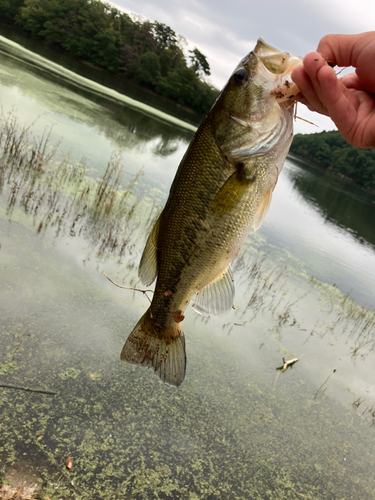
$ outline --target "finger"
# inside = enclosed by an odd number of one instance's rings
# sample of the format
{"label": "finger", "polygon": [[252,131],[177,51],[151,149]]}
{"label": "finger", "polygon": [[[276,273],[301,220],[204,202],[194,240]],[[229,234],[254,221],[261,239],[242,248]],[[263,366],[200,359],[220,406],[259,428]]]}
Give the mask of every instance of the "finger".
{"label": "finger", "polygon": [[327,70],[331,80],[333,78],[337,80],[336,74],[332,68],[328,66],[324,58],[318,52],[310,52],[305,57],[303,61],[304,70],[306,75],[304,85],[304,90],[302,90],[303,95],[307,98],[309,102],[315,106],[318,111],[321,106],[327,109],[321,91],[321,83],[318,77],[319,72]]}
{"label": "finger", "polygon": [[327,63],[324,58],[317,53],[312,52],[306,55],[304,59],[304,68],[319,99],[333,121],[344,136],[347,136],[350,132],[357,119],[357,110],[360,103],[357,93],[347,88],[337,77],[334,70]]}
{"label": "finger", "polygon": [[[303,62],[305,71],[318,98],[322,105],[328,109],[328,105],[334,105],[337,100],[341,97],[346,88],[338,78],[334,70],[318,52],[311,52],[305,56]],[[355,104],[355,100],[351,94],[347,92],[344,96]]]}
{"label": "finger", "polygon": [[303,99],[300,99],[300,102],[304,103],[310,110],[320,112],[318,113],[327,114],[327,111],[320,100],[317,94],[309,76],[306,72],[302,64],[295,68],[292,74],[292,80],[295,82],[303,96]]}
{"label": "finger", "polygon": [[361,56],[364,50],[371,45],[375,47],[375,32],[367,32],[362,34],[352,35],[331,34],[323,37],[320,41],[317,50],[330,64],[341,66],[350,66],[357,67]]}
{"label": "finger", "polygon": [[353,89],[357,90],[366,91],[365,90],[362,84],[357,75],[355,73],[343,76],[340,80],[344,86],[348,89]]}
{"label": "finger", "polygon": [[[314,88],[322,104],[326,107],[328,111],[338,106],[349,106],[349,105],[355,109],[358,105],[358,98],[344,85],[343,81],[338,79],[333,69],[321,58],[319,59],[310,57],[306,59],[305,67]],[[354,83],[352,79],[350,83]]]}
{"label": "finger", "polygon": [[323,104],[327,110],[329,115],[336,125],[344,137],[349,137],[356,122],[358,113],[357,112],[360,102],[357,93],[345,87],[342,81],[338,80],[333,70],[327,64],[321,66],[316,75],[316,79],[319,89],[318,93]]}

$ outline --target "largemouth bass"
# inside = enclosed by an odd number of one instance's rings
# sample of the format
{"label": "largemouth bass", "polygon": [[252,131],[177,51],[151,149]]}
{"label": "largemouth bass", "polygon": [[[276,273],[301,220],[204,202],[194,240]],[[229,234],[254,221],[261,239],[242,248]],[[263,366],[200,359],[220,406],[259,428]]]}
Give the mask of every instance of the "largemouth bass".
{"label": "largemouth bass", "polygon": [[130,363],[151,367],[163,382],[178,386],[184,381],[186,366],[185,340],[181,327],[185,310],[194,295],[193,306],[198,313],[205,315],[220,315],[229,312],[233,306],[234,286],[230,263],[239,251],[250,229],[258,230],[267,212],[278,177],[291,143],[293,134],[293,111],[298,89],[289,76],[301,59],[275,49],[259,39],[254,49],[239,64],[196,133],[181,162],[171,187],[169,197],[147,241],[140,263],[139,276],[143,284],[148,286],[157,278],[152,304],[130,334],[122,350],[121,359]]}

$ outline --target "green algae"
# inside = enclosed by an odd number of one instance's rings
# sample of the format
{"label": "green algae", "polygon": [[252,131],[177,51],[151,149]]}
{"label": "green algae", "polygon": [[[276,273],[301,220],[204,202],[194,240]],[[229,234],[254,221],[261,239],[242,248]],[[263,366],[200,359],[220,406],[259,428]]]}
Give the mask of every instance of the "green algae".
{"label": "green algae", "polygon": [[[233,374],[237,359],[229,356],[220,369],[225,373],[232,369],[230,383],[217,369],[215,358],[221,354],[211,347],[213,358],[206,357],[204,366],[193,363],[191,375],[194,379],[187,389],[178,393],[131,367],[124,371],[110,360],[102,369],[103,377],[98,383],[89,382],[83,376],[66,386],[58,380],[58,373],[49,371],[46,382],[59,391],[58,401],[29,399],[17,394],[1,398],[2,414],[8,416],[3,423],[7,444],[15,448],[14,454],[7,448],[8,459],[15,461],[19,446],[29,445],[28,460],[44,463],[40,473],[45,482],[58,486],[58,491],[44,490],[52,498],[96,498],[123,498],[122,494],[129,493],[135,498],[175,498],[177,491],[180,498],[298,498],[298,493],[315,498],[335,498],[339,487],[346,490],[346,498],[371,498],[372,476],[368,474],[363,484],[354,484],[346,475],[344,458],[350,456],[352,473],[360,473],[364,462],[372,463],[373,450],[365,445],[359,431],[353,429],[351,412],[326,400],[318,404],[294,386],[291,395],[285,386],[278,395],[271,390],[264,392],[249,377],[245,380]],[[74,469],[67,472],[59,460],[66,455],[74,457]],[[206,369],[210,376],[210,386],[204,385]],[[28,383],[33,372],[29,367],[27,371]],[[347,445],[356,442],[356,450]],[[99,362],[98,355],[89,362]],[[12,417],[12,409],[16,411],[16,418]],[[328,454],[325,446],[330,443]]]}

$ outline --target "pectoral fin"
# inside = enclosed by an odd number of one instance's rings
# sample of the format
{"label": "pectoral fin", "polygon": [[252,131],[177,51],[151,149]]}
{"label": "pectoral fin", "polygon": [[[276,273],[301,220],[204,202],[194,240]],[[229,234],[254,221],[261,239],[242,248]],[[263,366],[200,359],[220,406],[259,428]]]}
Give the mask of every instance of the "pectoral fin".
{"label": "pectoral fin", "polygon": [[265,217],[268,212],[271,203],[272,197],[273,188],[271,188],[265,195],[258,208],[254,219],[253,225],[254,231],[258,230],[262,224]]}
{"label": "pectoral fin", "polygon": [[233,211],[240,203],[249,188],[249,185],[253,183],[255,177],[247,173],[247,169],[245,165],[241,164],[237,167],[237,171],[232,174],[217,193],[210,207],[211,212],[216,216],[222,216]]}
{"label": "pectoral fin", "polygon": [[232,272],[230,266],[224,271],[220,273],[213,281],[197,293],[195,297],[195,303],[193,307],[196,312],[203,315],[222,315],[228,312],[232,309],[235,290]]}
{"label": "pectoral fin", "polygon": [[154,227],[147,240],[141,259],[138,272],[138,275],[144,285],[147,286],[151,285],[155,279],[158,273],[157,256],[157,244],[161,217],[161,213],[156,222]]}

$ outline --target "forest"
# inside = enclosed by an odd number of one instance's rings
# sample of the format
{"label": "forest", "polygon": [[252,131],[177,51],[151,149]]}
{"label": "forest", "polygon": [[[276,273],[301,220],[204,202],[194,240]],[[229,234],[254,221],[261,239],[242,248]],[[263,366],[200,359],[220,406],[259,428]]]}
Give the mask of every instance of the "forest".
{"label": "forest", "polygon": [[325,169],[339,173],[355,181],[359,186],[374,190],[375,188],[375,149],[360,149],[349,145],[338,131],[323,131],[323,132],[311,134],[298,134],[294,137],[290,151],[292,153],[299,157],[310,161]]}
{"label": "forest", "polygon": [[210,75],[210,67],[205,56],[196,48],[188,51],[188,57],[184,52],[185,40],[166,25],[158,22],[132,20],[130,16],[107,3],[97,0],[0,0],[0,16],[2,20],[18,26],[31,36],[71,54],[75,57],[105,69],[184,106],[188,107],[201,114],[207,113],[219,93],[216,88],[204,81],[204,76]]}

